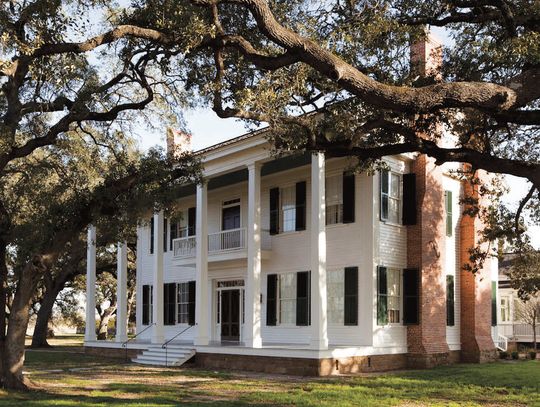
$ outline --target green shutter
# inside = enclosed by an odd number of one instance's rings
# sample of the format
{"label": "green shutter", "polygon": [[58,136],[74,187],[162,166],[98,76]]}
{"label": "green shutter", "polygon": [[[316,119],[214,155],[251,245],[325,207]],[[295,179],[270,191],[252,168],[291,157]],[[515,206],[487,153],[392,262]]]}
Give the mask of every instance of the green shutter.
{"label": "green shutter", "polygon": [[497,296],[496,298],[497,290],[497,282],[492,280],[491,306],[491,314],[492,326],[496,326],[497,324]]}
{"label": "green shutter", "polygon": [[453,206],[452,191],[445,191],[445,198],[446,220],[446,235],[450,237],[453,233],[453,217],[452,210]]}
{"label": "green shutter", "polygon": [[454,275],[446,275],[446,297],[447,319],[447,326],[455,326],[455,292]]}
{"label": "green shutter", "polygon": [[379,266],[377,270],[377,287],[378,292],[377,299],[377,321],[378,325],[385,325],[388,323],[387,300],[387,268],[385,267]]}
{"label": "green shutter", "polygon": [[420,273],[418,268],[411,268],[403,270],[403,325],[415,325],[419,323],[420,280]]}
{"label": "green shutter", "polygon": [[346,267],[344,271],[344,325],[349,326],[353,326],[358,325],[358,267]]}

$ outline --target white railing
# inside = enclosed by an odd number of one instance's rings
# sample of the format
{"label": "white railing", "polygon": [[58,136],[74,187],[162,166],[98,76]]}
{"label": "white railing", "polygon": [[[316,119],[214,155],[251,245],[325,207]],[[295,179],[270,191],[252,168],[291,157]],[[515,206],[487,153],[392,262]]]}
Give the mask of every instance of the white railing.
{"label": "white railing", "polygon": [[[247,247],[246,232],[246,228],[239,228],[208,234],[208,248],[209,254],[220,253],[244,249]],[[188,237],[178,238],[173,240],[173,253],[174,257],[179,258],[194,257],[196,249],[196,236],[190,236]],[[261,230],[261,250],[271,250],[271,237],[268,230]]]}
{"label": "white railing", "polygon": [[188,257],[195,256],[196,241],[195,236],[188,236],[190,237],[179,238],[173,240],[173,249],[174,257]]}
{"label": "white railing", "polygon": [[500,350],[506,352],[508,348],[508,339],[506,336],[499,334],[497,336],[493,338],[495,346]]}
{"label": "white railing", "polygon": [[[502,323],[498,325],[499,332],[503,335],[510,338],[516,338],[526,340],[529,336],[532,342],[533,333],[532,326],[527,324],[521,323]],[[536,327],[536,334],[540,339],[540,325]]]}
{"label": "white railing", "polygon": [[208,236],[208,247],[209,253],[224,252],[233,250],[242,249],[246,247],[246,228],[239,228],[237,229],[232,229],[210,234]]}

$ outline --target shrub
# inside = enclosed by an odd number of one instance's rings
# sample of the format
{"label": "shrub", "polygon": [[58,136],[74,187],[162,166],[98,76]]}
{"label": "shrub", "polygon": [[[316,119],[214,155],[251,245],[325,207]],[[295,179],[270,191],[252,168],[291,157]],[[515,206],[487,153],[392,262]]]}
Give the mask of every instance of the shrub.
{"label": "shrub", "polygon": [[532,360],[535,360],[536,358],[536,351],[533,350],[529,352],[529,355]]}
{"label": "shrub", "polygon": [[500,359],[507,359],[509,355],[508,352],[504,351],[500,351],[499,353]]}
{"label": "shrub", "polygon": [[514,350],[511,354],[512,359],[517,360],[519,359],[519,352],[515,351]]}

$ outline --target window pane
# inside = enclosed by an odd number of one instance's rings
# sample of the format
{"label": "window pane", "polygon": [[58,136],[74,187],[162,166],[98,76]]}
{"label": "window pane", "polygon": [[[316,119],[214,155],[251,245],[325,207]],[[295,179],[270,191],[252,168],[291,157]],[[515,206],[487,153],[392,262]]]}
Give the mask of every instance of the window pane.
{"label": "window pane", "polygon": [[285,232],[292,231],[296,231],[296,209],[295,186],[289,186],[291,187],[282,188],[280,192],[282,217],[281,215],[282,223],[282,230]]}
{"label": "window pane", "polygon": [[398,198],[400,195],[400,178],[398,174],[392,173],[391,174],[391,179],[390,196],[394,198]]}
{"label": "window pane", "polygon": [[296,320],[296,273],[288,273],[279,275],[279,320],[281,324],[295,324]]}
{"label": "window pane", "polygon": [[327,302],[328,322],[335,324],[344,324],[344,269],[341,270],[335,270],[327,272]]}

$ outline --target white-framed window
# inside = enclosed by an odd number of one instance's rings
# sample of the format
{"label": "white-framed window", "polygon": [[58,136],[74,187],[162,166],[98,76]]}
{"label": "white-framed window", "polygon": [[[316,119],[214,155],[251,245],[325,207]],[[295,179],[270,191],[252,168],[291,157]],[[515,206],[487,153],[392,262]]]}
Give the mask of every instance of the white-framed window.
{"label": "white-framed window", "polygon": [[326,223],[327,225],[343,223],[343,174],[340,174],[332,176],[326,178],[325,188],[326,214]]}
{"label": "white-framed window", "polygon": [[295,185],[291,185],[286,187],[280,188],[280,208],[281,232],[290,232],[296,230],[296,189]]}
{"label": "white-framed window", "polygon": [[397,269],[387,269],[387,301],[388,323],[400,323],[401,298],[401,270]]}
{"label": "white-framed window", "polygon": [[381,202],[381,208],[380,212],[381,220],[391,222],[389,223],[401,224],[402,193],[402,179],[401,174],[391,171],[384,170],[380,172],[381,179],[380,186],[381,192],[380,196]]}
{"label": "white-framed window", "polygon": [[501,296],[500,308],[501,322],[511,322],[511,318],[510,299],[508,296]]}
{"label": "white-framed window", "polygon": [[278,284],[279,302],[279,310],[278,317],[279,324],[290,325],[296,324],[296,305],[297,283],[297,274],[293,272],[294,273],[287,273],[279,274],[278,278],[279,286]]}
{"label": "white-framed window", "polygon": [[327,274],[327,309],[328,323],[343,325],[344,323],[344,306],[345,302],[344,293],[344,269],[340,269],[338,270],[329,270]]}
{"label": "white-framed window", "polygon": [[181,324],[185,324],[189,323],[189,285],[188,281],[183,283],[178,283],[177,292],[177,323]]}

